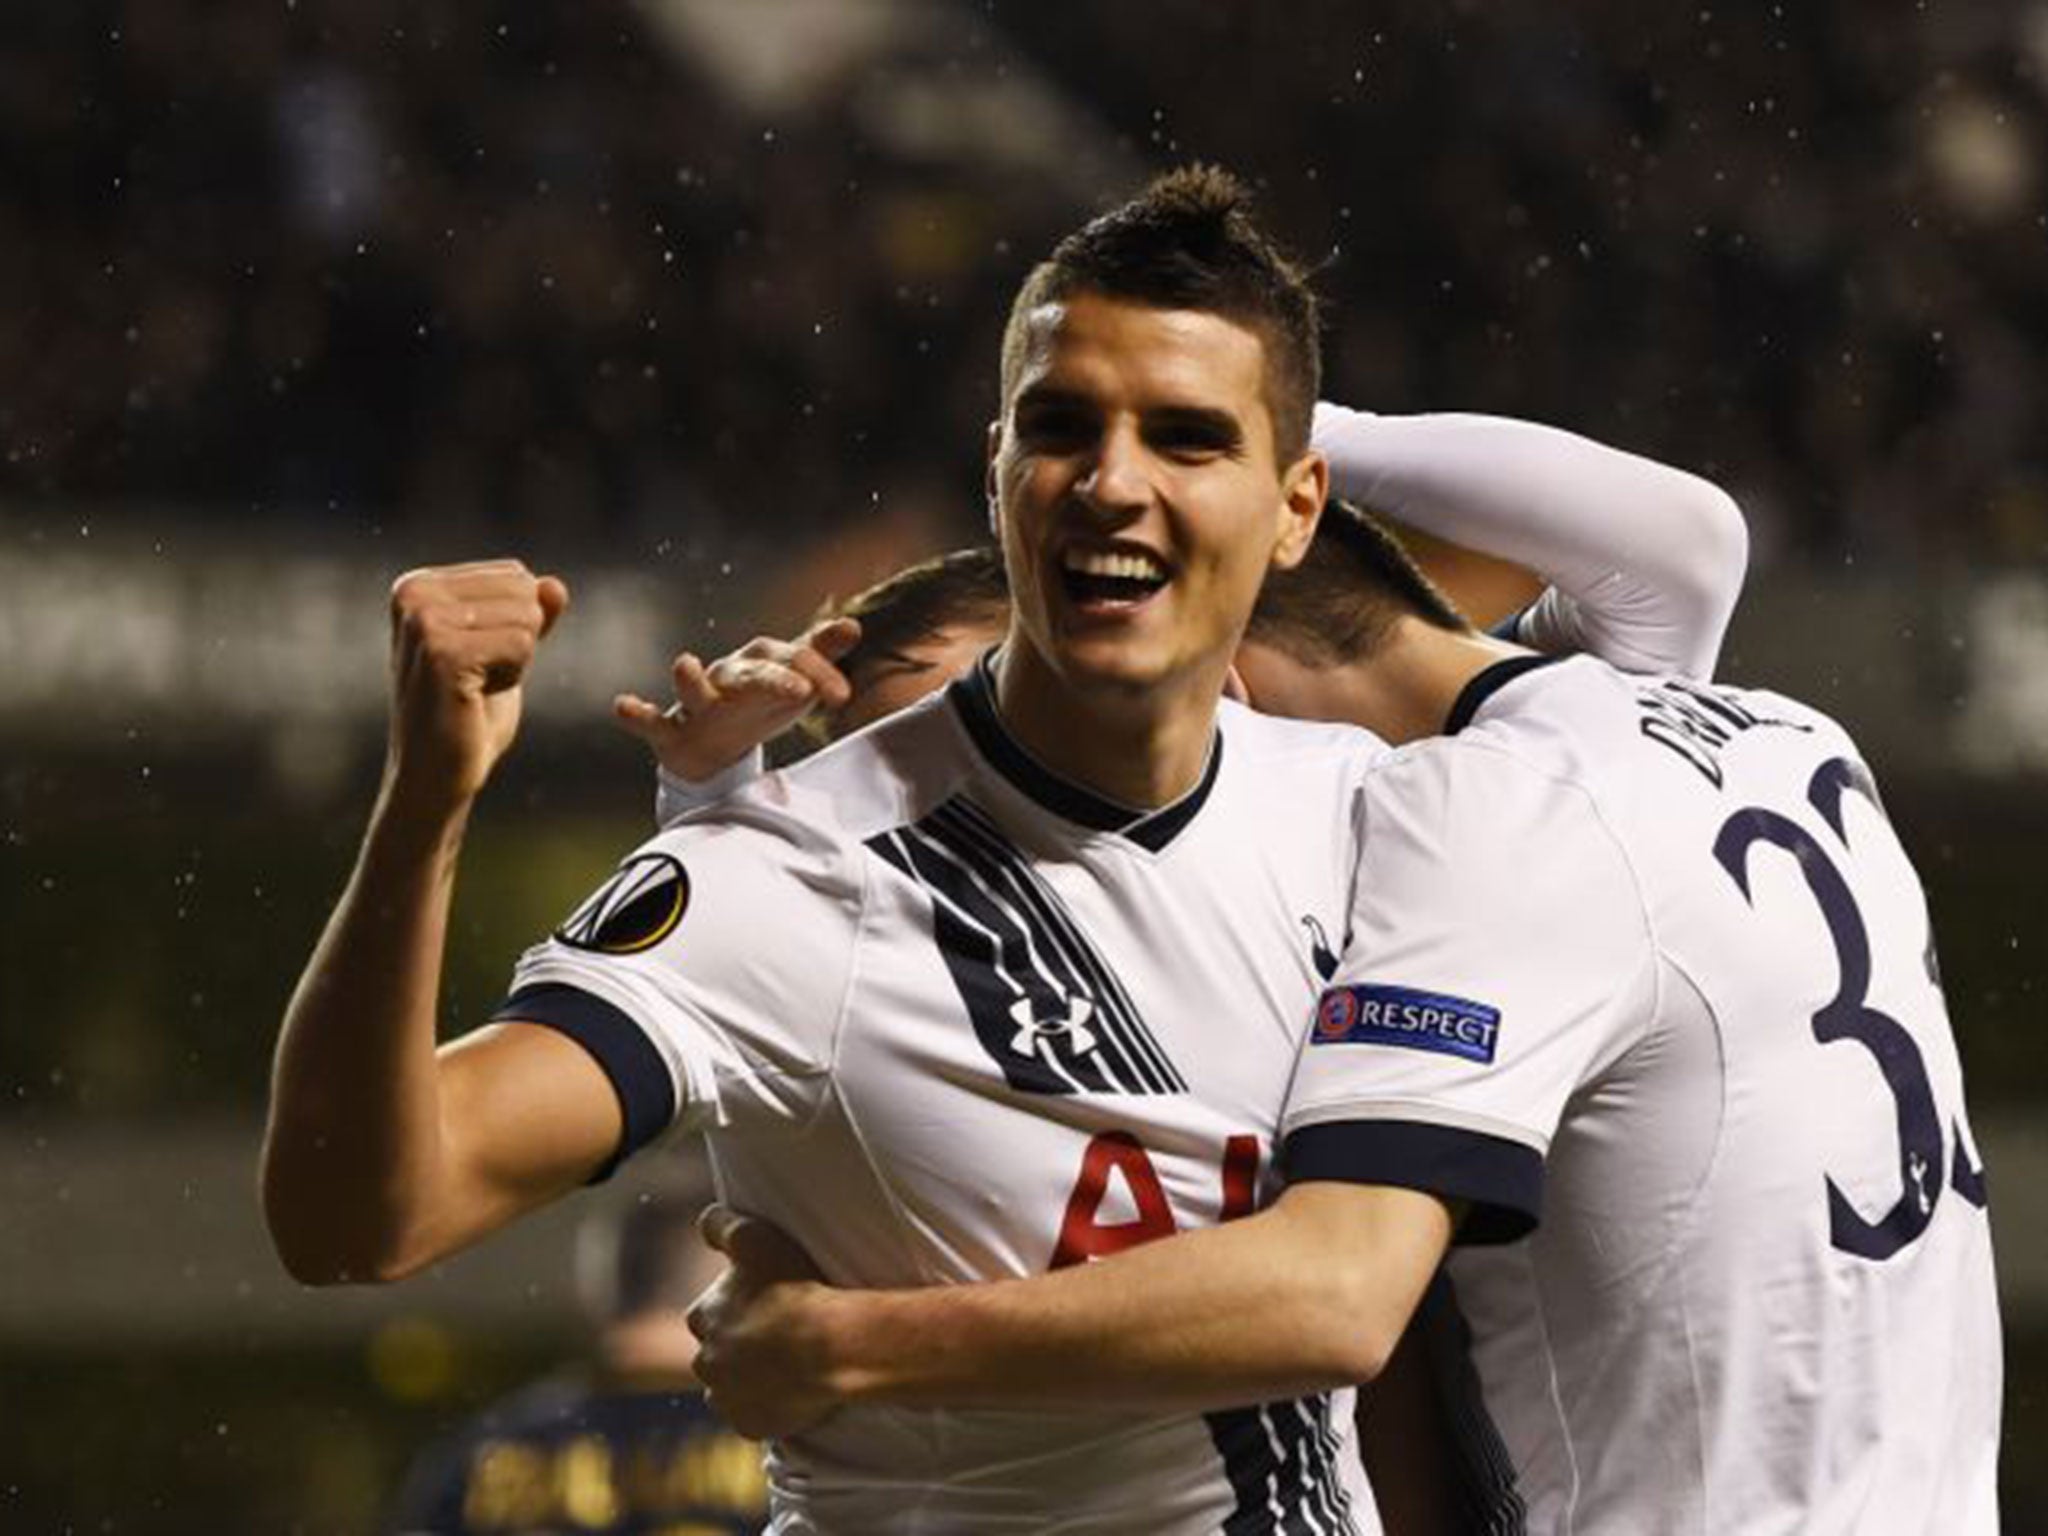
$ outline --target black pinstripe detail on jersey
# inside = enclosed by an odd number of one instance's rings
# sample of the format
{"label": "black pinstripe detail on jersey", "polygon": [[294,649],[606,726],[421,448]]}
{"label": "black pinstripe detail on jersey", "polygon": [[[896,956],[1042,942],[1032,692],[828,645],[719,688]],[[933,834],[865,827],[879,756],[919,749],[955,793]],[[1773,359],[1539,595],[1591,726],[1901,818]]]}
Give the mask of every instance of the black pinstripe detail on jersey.
{"label": "black pinstripe detail on jersey", "polygon": [[1526,1536],[1528,1511],[1517,1486],[1515,1468],[1488,1409],[1470,1352],[1471,1336],[1448,1275],[1438,1271],[1409,1326],[1419,1330],[1450,1448],[1452,1496],[1456,1506],[1457,1529],[1479,1536]]}
{"label": "black pinstripe detail on jersey", "polygon": [[1223,1525],[1224,1536],[1253,1536],[1277,1530],[1270,1501],[1278,1459],[1266,1430],[1261,1408],[1245,1408],[1210,1413],[1204,1416],[1213,1443],[1224,1464],[1225,1474],[1236,1495],[1234,1509]]}
{"label": "black pinstripe detail on jersey", "polygon": [[[1054,986],[1053,999],[1080,997],[1093,1001],[1104,994],[1085,977],[1085,944],[1072,954],[1061,938],[1074,939],[1056,903],[1041,900],[1033,880],[1020,873],[1014,853],[990,824],[976,825],[972,819],[955,813],[966,810],[966,802],[954,801],[938,807],[923,823],[940,845],[974,875],[995,902],[1009,905],[1038,924],[1029,932],[1030,954]],[[1172,1091],[1142,1050],[1134,1052],[1131,1041],[1145,1042],[1144,1030],[1119,988],[1111,1000],[1120,1003],[1135,1031],[1097,1031],[1097,1049],[1114,1052],[1114,1063],[1103,1063],[1116,1084],[1137,1082],[1139,1092],[1156,1093]],[[1003,1048],[1011,1049],[1017,1036],[1014,1015],[1004,1033]],[[1042,1012],[1041,1000],[1034,997],[1033,1017]]]}
{"label": "black pinstripe detail on jersey", "polygon": [[1283,1523],[1283,1529],[1320,1533],[1343,1527],[1335,1524],[1337,1517],[1324,1474],[1331,1470],[1319,1439],[1312,1399],[1268,1404],[1269,1419],[1282,1448],[1283,1485],[1282,1508],[1299,1508],[1299,1526]]}
{"label": "black pinstripe detail on jersey", "polygon": [[1078,1091],[1075,1082],[1035,1055],[1028,1058],[1008,1049],[1011,1037],[1003,1025],[1017,992],[1004,978],[1028,970],[1015,950],[1019,938],[1006,921],[996,931],[962,913],[955,898],[965,879],[956,879],[937,852],[910,837],[904,828],[870,837],[867,846],[931,894],[934,938],[984,1049],[1000,1065],[1009,1086],[1023,1092],[1066,1094]]}
{"label": "black pinstripe detail on jersey", "polygon": [[1319,1496],[1329,1510],[1336,1530],[1347,1528],[1351,1514],[1350,1497],[1342,1479],[1339,1462],[1343,1441],[1334,1423],[1331,1398],[1325,1394],[1314,1398],[1313,1426]]}
{"label": "black pinstripe detail on jersey", "polygon": [[1356,1530],[1338,1462],[1341,1440],[1332,1425],[1328,1395],[1206,1414],[1205,1421],[1237,1499],[1223,1526],[1224,1536],[1355,1536]]}
{"label": "black pinstripe detail on jersey", "polygon": [[1126,1039],[1138,1057],[1137,1067],[1156,1093],[1184,1092],[1187,1085],[1148,1030],[1124,988],[1087,941],[1063,905],[1026,864],[985,811],[971,801],[958,797],[938,807],[932,817],[958,836],[963,853],[982,855],[1028,910],[1034,914],[1086,986],[1105,999],[1113,1012],[1128,1023],[1125,1034],[1114,1036],[1121,1046]]}
{"label": "black pinstripe detail on jersey", "polygon": [[1343,1442],[1333,1422],[1332,1401],[1325,1393],[1313,1399],[1312,1426],[1318,1498],[1329,1509],[1334,1529],[1341,1530],[1349,1526],[1351,1512],[1349,1493],[1344,1484],[1339,1465],[1339,1455]]}
{"label": "black pinstripe detail on jersey", "polygon": [[956,797],[910,825],[871,837],[866,846],[923,887],[932,898],[935,937],[980,1041],[1012,1087],[1024,1092],[1162,1094],[1185,1091],[1184,1081],[1158,1046],[1133,1005],[1059,900],[987,818]]}

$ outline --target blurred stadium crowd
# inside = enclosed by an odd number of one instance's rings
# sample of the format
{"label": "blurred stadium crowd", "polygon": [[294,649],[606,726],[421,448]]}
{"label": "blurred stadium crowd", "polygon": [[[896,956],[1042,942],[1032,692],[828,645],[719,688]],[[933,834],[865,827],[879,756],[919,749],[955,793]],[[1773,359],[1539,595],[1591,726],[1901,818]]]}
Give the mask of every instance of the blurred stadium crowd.
{"label": "blurred stadium crowd", "polygon": [[[501,996],[507,955],[553,924],[648,823],[645,763],[601,718],[610,689],[655,686],[675,644],[711,649],[982,529],[981,460],[1004,306],[1046,241],[1169,162],[1210,157],[1258,183],[1271,221],[1321,270],[1329,393],[1373,410],[1477,409],[1547,419],[1702,472],[1737,494],[1754,530],[1753,578],[1729,653],[1730,674],[1813,696],[1873,744],[1896,819],[1927,876],[1989,1161],[2011,1346],[2012,1447],[2048,1425],[2048,1177],[2048,1053],[2040,1045],[2048,756],[2048,0],[1690,4],[1161,0],[663,0],[458,6],[446,0],[93,0],[14,8],[0,54],[0,692],[0,1107],[0,1530],[366,1530],[420,1444],[570,1345],[567,1223],[383,1294],[306,1300],[281,1276],[256,1223],[248,1164],[278,1008],[346,869],[381,751],[381,590],[405,564],[511,551],[562,564],[579,591],[516,758],[482,819],[459,900],[446,1008],[466,1022]],[[2008,1530],[2048,1530],[2048,1472],[2008,1450]]]}
{"label": "blurred stadium crowd", "polygon": [[1355,403],[1394,411],[1459,405],[1557,417],[1718,476],[1745,498],[1765,546],[1897,562],[2037,560],[2048,543],[2048,166],[2048,6],[1991,0],[1909,6],[1678,7],[1312,3],[1273,9],[1176,0],[1139,7],[790,3],[745,8],[704,0],[540,7],[139,0],[34,10],[15,20],[0,68],[0,225],[34,236],[0,241],[0,487],[20,497],[181,506],[224,520],[343,517],[422,522],[502,543],[544,527],[565,539],[815,531],[883,498],[945,520],[972,475],[992,391],[990,337],[1025,252],[1150,163],[1193,154],[1225,159],[1266,183],[1274,220],[1325,266],[1332,384]]}

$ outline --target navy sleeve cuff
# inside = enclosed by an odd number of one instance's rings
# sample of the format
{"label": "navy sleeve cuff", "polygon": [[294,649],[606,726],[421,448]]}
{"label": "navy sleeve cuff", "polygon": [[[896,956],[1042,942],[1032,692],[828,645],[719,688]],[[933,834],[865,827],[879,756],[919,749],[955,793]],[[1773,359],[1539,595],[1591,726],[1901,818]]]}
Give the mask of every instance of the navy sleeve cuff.
{"label": "navy sleeve cuff", "polygon": [[606,1000],[569,985],[550,983],[517,989],[494,1013],[493,1020],[516,1020],[550,1027],[568,1036],[588,1051],[606,1073],[618,1098],[624,1127],[619,1148],[591,1178],[592,1184],[608,1179],[620,1164],[667,1129],[677,1114],[676,1094],[666,1063],[640,1026],[629,1015]]}
{"label": "navy sleeve cuff", "polygon": [[1288,1135],[1282,1150],[1282,1171],[1288,1183],[1324,1180],[1388,1185],[1421,1191],[1471,1206],[1456,1235],[1459,1243],[1481,1245],[1511,1242],[1533,1231],[1540,1222],[1543,1169],[1541,1155],[1522,1143],[1459,1128],[1424,1122],[1377,1120],[1313,1124]]}

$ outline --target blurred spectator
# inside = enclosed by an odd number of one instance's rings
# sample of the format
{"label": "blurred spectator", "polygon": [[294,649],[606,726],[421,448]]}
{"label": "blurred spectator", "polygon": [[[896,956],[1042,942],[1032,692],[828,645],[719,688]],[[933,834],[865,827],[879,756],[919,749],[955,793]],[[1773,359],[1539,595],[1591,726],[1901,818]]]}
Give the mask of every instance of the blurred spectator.
{"label": "blurred spectator", "polygon": [[715,1277],[719,1262],[695,1236],[694,1217],[702,1202],[677,1192],[643,1197],[621,1211],[600,1211],[585,1222],[578,1239],[578,1283],[597,1330],[589,1362],[532,1385],[489,1408],[414,1465],[388,1523],[393,1536],[477,1536],[574,1530],[619,1536],[737,1536],[758,1531],[766,1516],[766,1486],[759,1448],[727,1431],[705,1404],[690,1369],[697,1349],[683,1318],[689,1300]]}
{"label": "blurred spectator", "polygon": [[[2047,542],[2048,260],[2043,260],[2048,11],[2039,5],[1925,7],[1879,26],[1852,4],[1643,12],[1627,5],[1454,7],[1310,0],[1279,12],[1186,0],[1131,7],[916,5],[877,0],[862,12],[881,52],[792,74],[772,97],[750,97],[690,23],[790,28],[788,0],[710,15],[709,0],[533,7],[100,0],[22,17],[0,62],[0,131],[14,150],[0,174],[0,493],[193,506],[217,516],[422,523],[477,544],[654,542],[663,531],[768,551],[937,479],[971,505],[995,326],[1022,257],[1137,162],[1217,156],[1264,179],[1277,221],[1328,262],[1334,392],[1388,410],[1464,405],[1555,418],[1707,472],[1741,492],[1771,546],[1878,561],[2039,559]],[[1078,155],[1076,122],[1104,152]]]}

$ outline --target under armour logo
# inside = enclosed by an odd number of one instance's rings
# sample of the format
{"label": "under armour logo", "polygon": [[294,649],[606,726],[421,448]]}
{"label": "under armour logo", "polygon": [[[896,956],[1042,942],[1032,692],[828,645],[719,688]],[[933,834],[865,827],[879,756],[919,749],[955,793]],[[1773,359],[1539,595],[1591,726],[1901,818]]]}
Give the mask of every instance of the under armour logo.
{"label": "under armour logo", "polygon": [[1009,1014],[1018,1027],[1010,1042],[1011,1049],[1020,1055],[1033,1058],[1040,1054],[1042,1041],[1046,1050],[1063,1038],[1074,1055],[1084,1055],[1094,1051],[1098,1043],[1096,1035],[1088,1026],[1095,1012],[1094,1005],[1088,998],[1063,998],[1064,1016],[1040,1017],[1030,997],[1019,997],[1010,1004]]}

